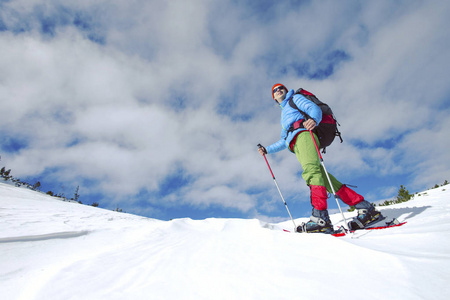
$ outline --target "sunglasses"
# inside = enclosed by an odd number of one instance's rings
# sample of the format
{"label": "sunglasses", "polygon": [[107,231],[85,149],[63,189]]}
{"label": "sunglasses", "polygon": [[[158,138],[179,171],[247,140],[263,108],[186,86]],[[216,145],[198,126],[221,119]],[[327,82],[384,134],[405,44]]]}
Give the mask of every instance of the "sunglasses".
{"label": "sunglasses", "polygon": [[284,90],[284,87],[283,86],[279,86],[277,87],[273,90],[273,94],[274,94],[280,90]]}

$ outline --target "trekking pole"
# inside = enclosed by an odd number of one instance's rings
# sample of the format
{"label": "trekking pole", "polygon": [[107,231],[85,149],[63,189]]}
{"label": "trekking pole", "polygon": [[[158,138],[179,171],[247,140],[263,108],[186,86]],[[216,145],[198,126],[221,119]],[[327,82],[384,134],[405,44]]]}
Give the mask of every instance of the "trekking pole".
{"label": "trekking pole", "polygon": [[350,229],[348,226],[347,221],[340,206],[338,198],[328,173],[326,169],[322,155],[321,156],[320,151],[313,134],[312,130],[309,130],[317,152],[321,163],[323,167],[327,178],[331,188],[332,192],[334,196],[339,209],[344,221],[345,225],[344,227],[346,227],[349,231]]}
{"label": "trekking pole", "polygon": [[[294,232],[296,232],[296,228],[297,228],[286,202],[283,196],[277,183],[276,179],[274,175],[267,159],[264,153],[263,155],[268,167],[273,179],[276,186],[283,202],[289,215],[291,220],[292,220],[294,227]],[[258,147],[260,148],[264,147],[260,144],[258,144]]]}

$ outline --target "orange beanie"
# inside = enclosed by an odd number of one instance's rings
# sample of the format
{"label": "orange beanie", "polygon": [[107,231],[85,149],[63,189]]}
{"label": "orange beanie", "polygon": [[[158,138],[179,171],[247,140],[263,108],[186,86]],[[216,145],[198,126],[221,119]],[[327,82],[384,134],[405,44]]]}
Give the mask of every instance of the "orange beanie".
{"label": "orange beanie", "polygon": [[287,91],[287,89],[283,84],[279,83],[278,83],[273,86],[271,92],[272,90],[272,96],[275,101],[274,97],[273,90],[278,87],[281,86]]}

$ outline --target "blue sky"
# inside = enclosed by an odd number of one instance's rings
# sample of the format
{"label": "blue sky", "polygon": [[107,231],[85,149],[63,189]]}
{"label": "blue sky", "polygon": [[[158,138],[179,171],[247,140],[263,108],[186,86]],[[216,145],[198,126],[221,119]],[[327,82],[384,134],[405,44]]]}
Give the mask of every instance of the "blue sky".
{"label": "blue sky", "polygon": [[[269,93],[274,83],[281,82],[290,88],[304,87],[332,107],[341,125],[344,144],[334,143],[324,157],[327,169],[343,182],[358,186],[358,191],[372,202],[394,198],[401,183],[414,193],[449,179],[449,98],[450,36],[448,32],[450,7],[447,1],[188,1],[15,1],[0,1],[0,100],[2,111],[0,122],[0,145],[1,165],[13,170],[13,176],[30,181],[40,180],[44,191],[64,192],[69,198],[80,185],[81,201],[89,204],[95,202],[108,209],[121,208],[125,211],[164,220],[183,217],[198,219],[213,217],[248,218],[277,221],[288,217],[263,158],[256,151],[256,144],[268,145],[280,139],[279,112]],[[294,217],[308,216],[311,210],[308,189],[301,178],[301,168],[294,155],[284,151],[268,157],[279,184]],[[337,209],[334,199],[329,198],[329,209]]]}

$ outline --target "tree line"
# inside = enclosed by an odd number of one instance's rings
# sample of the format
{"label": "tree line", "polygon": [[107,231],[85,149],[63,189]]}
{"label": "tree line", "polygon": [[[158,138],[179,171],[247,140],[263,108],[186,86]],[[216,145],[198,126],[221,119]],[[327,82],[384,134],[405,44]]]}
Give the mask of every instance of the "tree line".
{"label": "tree line", "polygon": [[[0,178],[1,178],[5,181],[10,181],[14,183],[16,187],[25,187],[32,190],[36,191],[40,191],[41,185],[40,181],[37,181],[33,184],[27,182],[11,175],[11,169],[6,170],[6,168],[2,167],[0,171]],[[75,201],[81,204],[79,191],[79,187],[78,185],[74,193],[74,196],[69,199],[67,198],[63,192],[57,193],[55,193],[51,191],[46,192],[46,194],[54,197],[61,198],[65,200],[70,200]],[[91,206],[98,206],[98,203],[95,203]]]}
{"label": "tree line", "polygon": [[[397,195],[394,199],[390,200],[386,200],[382,203],[381,203],[377,206],[387,206],[400,203],[406,202],[410,200],[414,197],[414,195],[410,193],[408,189],[402,185],[401,184]],[[442,185],[436,184],[430,189],[440,188],[439,187],[447,185],[449,183],[446,179]],[[355,210],[355,206],[351,206],[348,210],[350,212]],[[421,195],[417,193],[416,193],[419,197]],[[372,205],[375,206],[374,202]]]}
{"label": "tree line", "polygon": [[[399,203],[406,202],[410,200],[414,197],[414,195],[409,193],[409,189],[408,191],[402,184],[398,190],[398,194],[396,198],[392,200],[387,200],[380,204],[378,205],[381,206],[386,206]],[[448,184],[448,180],[445,180],[443,184],[439,185],[440,184],[436,184],[430,189],[440,188],[438,187],[444,186]],[[419,197],[421,195],[417,193],[416,193]]]}

